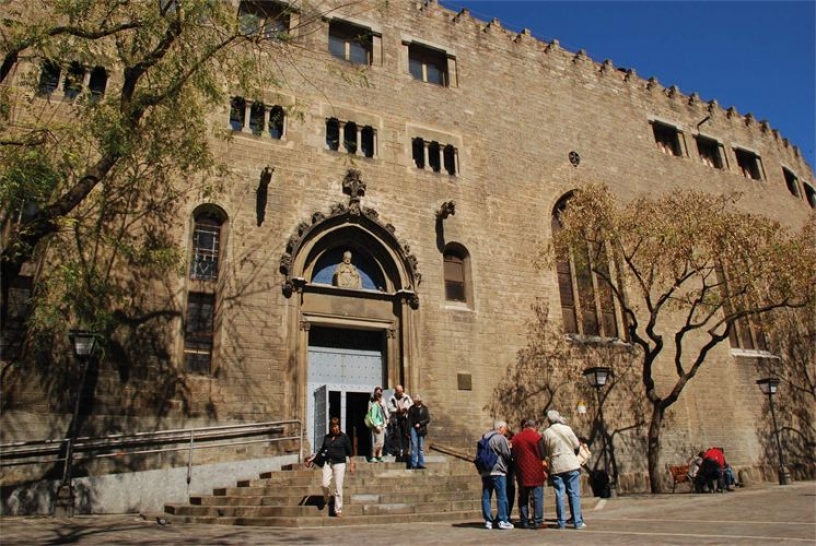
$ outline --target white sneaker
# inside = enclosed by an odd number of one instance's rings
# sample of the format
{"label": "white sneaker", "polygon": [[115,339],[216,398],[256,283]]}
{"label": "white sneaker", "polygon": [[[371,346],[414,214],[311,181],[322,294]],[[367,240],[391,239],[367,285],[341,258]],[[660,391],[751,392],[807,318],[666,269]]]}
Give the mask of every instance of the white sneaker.
{"label": "white sneaker", "polygon": [[490,530],[492,530],[493,527],[492,522],[488,521],[486,522],[485,523],[485,529]]}
{"label": "white sneaker", "polygon": [[575,525],[575,529],[578,530],[586,529],[588,526],[584,523],[583,522],[576,526]]}
{"label": "white sneaker", "polygon": [[498,528],[502,530],[507,530],[514,529],[514,525],[512,524],[513,523],[500,521],[498,524]]}

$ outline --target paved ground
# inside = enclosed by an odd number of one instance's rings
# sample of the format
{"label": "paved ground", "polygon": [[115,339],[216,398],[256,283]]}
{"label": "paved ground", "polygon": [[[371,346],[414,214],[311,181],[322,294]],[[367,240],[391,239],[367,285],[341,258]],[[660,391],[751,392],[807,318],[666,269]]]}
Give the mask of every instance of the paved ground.
{"label": "paved ground", "polygon": [[588,528],[581,531],[555,529],[551,518],[547,528],[536,530],[486,531],[481,522],[377,525],[291,529],[180,524],[161,525],[132,515],[80,516],[70,519],[11,517],[0,519],[0,543],[4,546],[25,546],[67,544],[90,545],[164,545],[169,544],[214,545],[313,544],[365,546],[369,544],[398,545],[455,544],[459,546],[501,542],[512,544],[561,544],[581,541],[580,545],[691,544],[697,545],[728,544],[765,545],[774,542],[790,544],[816,544],[816,482],[802,482],[787,486],[764,484],[723,494],[632,495],[601,502],[598,507],[584,513]]}

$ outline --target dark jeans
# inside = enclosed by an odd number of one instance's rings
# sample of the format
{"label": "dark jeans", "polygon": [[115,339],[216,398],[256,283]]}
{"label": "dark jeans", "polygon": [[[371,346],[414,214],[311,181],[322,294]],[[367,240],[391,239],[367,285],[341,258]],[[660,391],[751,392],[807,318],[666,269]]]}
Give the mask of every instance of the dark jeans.
{"label": "dark jeans", "polygon": [[408,456],[410,447],[408,424],[407,417],[398,417],[396,419],[396,424],[395,428],[396,436],[393,446],[395,454],[399,455],[401,453]]}
{"label": "dark jeans", "polygon": [[702,464],[698,472],[695,482],[695,488],[700,492],[705,486],[712,492],[718,489],[722,491],[725,487],[723,472],[719,465],[716,461],[709,459],[705,459]]}
{"label": "dark jeans", "polygon": [[[534,524],[537,526],[543,525],[543,517],[544,513],[543,506],[543,501],[544,495],[543,486],[528,487],[520,486],[519,492],[520,514],[520,518],[522,526],[530,526]],[[534,505],[533,515],[531,516],[529,512],[529,504],[532,497]]]}

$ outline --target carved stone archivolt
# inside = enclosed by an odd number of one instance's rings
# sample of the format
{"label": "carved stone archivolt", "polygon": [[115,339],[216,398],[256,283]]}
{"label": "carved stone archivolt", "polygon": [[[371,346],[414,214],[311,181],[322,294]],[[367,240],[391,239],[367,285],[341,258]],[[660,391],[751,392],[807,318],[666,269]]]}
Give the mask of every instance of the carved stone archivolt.
{"label": "carved stone archivolt", "polygon": [[279,270],[285,277],[282,287],[283,294],[288,298],[295,292],[302,290],[307,280],[294,276],[293,267],[297,256],[305,242],[315,237],[326,227],[344,223],[353,224],[365,224],[372,232],[377,233],[383,243],[396,250],[410,277],[410,287],[403,287],[400,291],[400,297],[405,299],[413,309],[418,306],[418,298],[414,291],[421,281],[421,275],[418,270],[418,260],[410,251],[410,247],[398,241],[395,234],[396,228],[391,224],[381,222],[379,214],[376,210],[361,206],[361,198],[365,195],[366,187],[359,171],[350,168],[343,179],[343,192],[350,196],[347,204],[341,202],[331,205],[328,214],[317,210],[311,216],[311,224],[302,221],[287,240],[285,252],[281,255]]}

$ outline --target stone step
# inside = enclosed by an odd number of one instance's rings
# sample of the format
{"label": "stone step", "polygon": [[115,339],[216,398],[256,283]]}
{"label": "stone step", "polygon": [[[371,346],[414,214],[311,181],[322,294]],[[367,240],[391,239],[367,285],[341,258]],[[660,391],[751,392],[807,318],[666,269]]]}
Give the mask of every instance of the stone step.
{"label": "stone step", "polygon": [[[356,475],[347,474],[345,487],[343,518],[329,517],[332,509],[324,505],[321,486],[321,472],[298,465],[276,472],[261,473],[259,478],[239,481],[235,487],[215,488],[212,495],[192,496],[188,504],[167,504],[165,510],[169,517],[178,521],[240,525],[262,525],[296,527],[422,521],[481,520],[481,481],[471,463],[456,461],[434,461],[424,470],[407,470],[402,462],[358,463]],[[554,513],[553,490],[549,488],[545,494],[545,513]],[[594,506],[594,499],[581,500],[587,507]]]}
{"label": "stone step", "polygon": [[[391,481],[383,482],[370,482],[347,479],[343,489],[346,494],[365,493],[383,493],[391,491],[398,491],[404,494],[426,493],[430,491],[453,491],[458,492],[481,491],[481,481],[477,478],[471,478],[466,480],[446,482],[418,483],[413,482],[405,483]],[[321,482],[317,481],[306,485],[285,485],[217,488],[213,490],[213,495],[205,496],[222,497],[246,496],[279,498],[291,496],[295,497],[318,493],[322,491]]]}
{"label": "stone step", "polygon": [[[324,506],[322,500],[318,503],[313,505],[291,506],[208,506],[184,505],[166,505],[166,512],[177,516],[194,517],[262,518],[279,517],[306,517],[329,511],[329,507]],[[377,502],[354,502],[350,500],[344,503],[343,510],[344,516],[377,515],[387,514],[398,515],[422,513],[426,514],[468,511],[478,511],[481,505],[479,499],[424,502],[397,502],[393,503]]]}
{"label": "stone step", "polygon": [[203,517],[187,516],[173,516],[168,519],[172,521],[187,523],[287,527],[311,527],[379,524],[448,521],[481,521],[481,512],[476,510],[457,512],[446,512],[403,514],[395,518],[394,514],[364,515],[347,515],[344,508],[343,518],[329,517],[326,512],[320,515],[291,518],[281,517],[257,517],[253,518],[239,517],[221,517],[207,516]]}
{"label": "stone step", "polygon": [[[383,502],[387,503],[410,502],[416,502],[453,501],[465,498],[479,498],[482,492],[479,486],[460,489],[423,489],[419,491],[407,491],[403,488],[397,489],[368,490],[355,488],[344,488],[344,495],[346,503],[367,502]],[[315,502],[314,499],[322,498],[322,493],[320,489],[310,488],[294,488],[278,491],[276,495],[264,495],[254,496],[241,494],[224,496],[194,496],[190,498],[189,504],[199,506],[297,506]]]}
{"label": "stone step", "polygon": [[[424,468],[424,472],[431,473],[437,473],[449,475],[477,475],[474,465],[455,465],[440,463],[431,463]],[[307,468],[301,465],[296,467],[292,465],[287,465],[287,468],[277,471],[264,472],[259,474],[259,478],[270,479],[275,479],[284,478],[287,476],[305,476],[311,473],[318,473],[322,470],[318,467]],[[355,464],[357,473],[378,473],[384,470],[397,470],[412,471],[403,463],[388,462],[378,463],[371,463],[364,462]]]}

